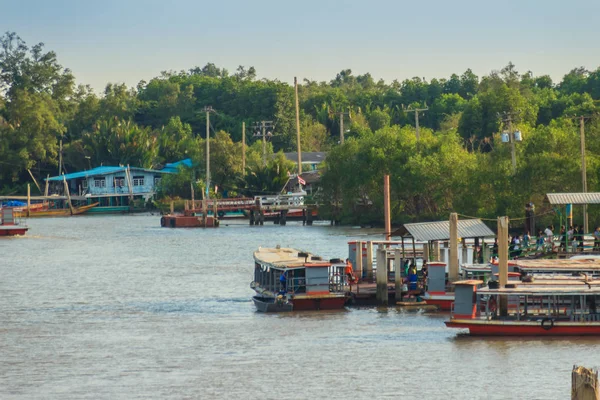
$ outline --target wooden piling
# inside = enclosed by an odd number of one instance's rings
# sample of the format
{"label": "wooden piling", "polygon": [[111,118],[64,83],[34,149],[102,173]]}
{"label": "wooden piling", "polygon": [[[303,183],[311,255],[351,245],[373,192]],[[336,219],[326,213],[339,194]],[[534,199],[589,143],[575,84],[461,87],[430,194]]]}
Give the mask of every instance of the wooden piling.
{"label": "wooden piling", "polygon": [[388,280],[387,257],[386,250],[383,245],[379,245],[377,251],[377,261],[376,280],[377,284],[376,289],[376,299],[378,305],[387,306],[388,304]]}
{"label": "wooden piling", "polygon": [[30,211],[31,199],[30,188],[30,184],[27,184],[27,204],[26,213],[27,217],[30,217]]}
{"label": "wooden piling", "polygon": [[63,179],[65,190],[67,197],[71,215],[75,214],[74,213],[74,211],[72,203],[69,189],[68,184],[64,175],[63,174]]}
{"label": "wooden piling", "polygon": [[598,383],[598,371],[596,370],[574,365],[572,372],[572,377],[571,400],[600,400],[600,387]]}
{"label": "wooden piling", "polygon": [[371,282],[372,282],[373,278],[373,245],[372,241],[367,241],[366,244],[366,254],[367,252],[366,259],[366,279]]}
{"label": "wooden piling", "polygon": [[390,200],[390,184],[389,175],[384,175],[384,208],[385,230],[385,240],[391,240],[391,223]]}
{"label": "wooden piling", "polygon": [[458,218],[457,213],[450,213],[450,244],[448,266],[448,277],[450,282],[456,282],[459,278],[458,251]]}
{"label": "wooden piling", "polygon": [[439,241],[434,241],[433,244],[433,253],[432,257],[431,257],[433,261],[441,261],[440,256],[440,250]]}
{"label": "wooden piling", "polygon": [[[498,217],[498,253],[499,261],[498,265],[499,271],[499,284],[501,288],[504,288],[508,282],[508,225],[509,221],[507,216],[503,217]],[[508,316],[508,300],[507,296],[499,296],[499,302],[498,307],[500,316]]]}
{"label": "wooden piling", "polygon": [[430,253],[429,242],[427,242],[423,244],[423,259],[424,263],[425,261],[429,262],[430,260]]}
{"label": "wooden piling", "polygon": [[356,244],[356,248],[355,252],[356,256],[355,261],[356,266],[355,264],[356,273],[359,279],[362,280],[363,276],[363,262],[362,241],[357,241]]}
{"label": "wooden piling", "polygon": [[394,258],[395,292],[395,302],[402,302],[402,290],[403,282],[401,270],[402,270],[402,253],[400,249],[395,249],[394,254]]}
{"label": "wooden piling", "polygon": [[171,201],[170,204],[170,214],[173,215],[174,213],[174,201]]}

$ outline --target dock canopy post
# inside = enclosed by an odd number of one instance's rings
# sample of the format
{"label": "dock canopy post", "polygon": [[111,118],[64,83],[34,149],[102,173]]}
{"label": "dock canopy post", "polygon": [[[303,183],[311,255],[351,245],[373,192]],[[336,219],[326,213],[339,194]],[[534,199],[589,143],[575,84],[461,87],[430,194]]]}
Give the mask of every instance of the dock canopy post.
{"label": "dock canopy post", "polygon": [[377,249],[377,253],[376,288],[376,297],[378,305],[387,306],[388,304],[388,290],[387,283],[388,285],[387,255],[387,251],[384,246],[380,244]]}
{"label": "dock canopy post", "polygon": [[367,255],[366,264],[367,262],[366,269],[366,275],[367,280],[372,282],[373,278],[373,245],[372,241],[367,241],[366,244],[366,251]]}
{"label": "dock canopy post", "polygon": [[356,243],[355,256],[355,270],[356,274],[359,278],[361,281],[363,278],[363,242],[361,241],[357,241]]}
{"label": "dock canopy post", "polygon": [[396,302],[402,301],[402,287],[403,283],[402,272],[402,254],[401,249],[396,248],[394,251],[394,260],[395,292],[395,298]]}
{"label": "dock canopy post", "polygon": [[459,279],[458,246],[458,218],[457,213],[450,213],[450,244],[448,266],[448,277],[450,282],[454,282]]}

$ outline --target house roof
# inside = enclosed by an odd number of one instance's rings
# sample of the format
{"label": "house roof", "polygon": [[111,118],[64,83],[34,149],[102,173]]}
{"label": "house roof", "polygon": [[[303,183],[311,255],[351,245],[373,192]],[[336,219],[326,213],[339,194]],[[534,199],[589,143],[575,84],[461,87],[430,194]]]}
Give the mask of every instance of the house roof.
{"label": "house roof", "polygon": [[[323,152],[302,152],[302,163],[311,163],[311,164],[323,162],[325,160],[327,153]],[[284,153],[285,157],[290,161],[297,162],[297,152],[291,152],[287,153]]]}
{"label": "house roof", "polygon": [[591,193],[550,193],[546,194],[546,200],[552,205],[580,204],[600,204],[600,193],[596,192]]}
{"label": "house roof", "polygon": [[175,173],[177,172],[179,167],[182,166],[189,167],[191,168],[193,164],[192,165],[192,160],[189,158],[173,163],[167,163],[163,169],[160,170],[163,172]]}
{"label": "house roof", "polygon": [[[97,176],[120,172],[125,172],[128,167],[118,166],[102,166],[88,170],[46,178],[45,181],[62,181],[64,177],[64,179],[68,180],[87,177],[92,176]],[[170,171],[158,170],[147,169],[136,167],[130,167],[130,171],[142,171],[154,173],[171,173]]]}
{"label": "house roof", "polygon": [[[435,222],[413,223],[403,225],[398,229],[392,233],[392,236],[412,237],[417,241],[424,241],[450,240],[450,232],[449,234],[450,225],[449,221],[437,221]],[[465,238],[491,237],[495,236],[494,232],[489,228],[479,219],[470,219],[468,220],[458,220],[458,237]]]}

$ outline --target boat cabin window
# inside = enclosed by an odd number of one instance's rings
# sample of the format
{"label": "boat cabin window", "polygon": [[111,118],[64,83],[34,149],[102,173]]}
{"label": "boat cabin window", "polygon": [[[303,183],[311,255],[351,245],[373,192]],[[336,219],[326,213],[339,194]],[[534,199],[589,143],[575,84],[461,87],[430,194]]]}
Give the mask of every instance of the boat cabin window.
{"label": "boat cabin window", "polygon": [[105,177],[98,177],[94,178],[94,186],[99,188],[103,188],[106,187],[106,181]]}

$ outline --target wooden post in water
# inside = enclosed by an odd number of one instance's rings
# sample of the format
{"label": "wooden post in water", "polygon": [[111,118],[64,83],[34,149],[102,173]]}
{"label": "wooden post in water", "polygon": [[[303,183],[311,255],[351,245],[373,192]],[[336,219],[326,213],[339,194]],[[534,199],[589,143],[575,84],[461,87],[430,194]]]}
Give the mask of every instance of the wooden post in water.
{"label": "wooden post in water", "polygon": [[[509,221],[507,216],[503,217],[498,217],[498,249],[499,265],[498,263],[499,271],[499,284],[500,288],[504,288],[508,281],[508,225]],[[499,296],[499,316],[508,316],[508,302],[507,296]]]}
{"label": "wooden post in water", "polygon": [[454,282],[459,279],[458,246],[458,218],[457,213],[451,213],[449,223],[450,221],[450,244],[448,266],[448,277],[450,282]]}
{"label": "wooden post in water", "polygon": [[356,244],[355,256],[356,272],[357,275],[359,280],[362,280],[363,276],[363,262],[362,241],[357,241]]}
{"label": "wooden post in water", "polygon": [[372,241],[367,241],[366,244],[366,264],[367,262],[366,269],[366,278],[369,282],[373,280],[373,245]]}
{"label": "wooden post in water", "polygon": [[[47,176],[45,184],[44,196],[47,197],[49,193],[49,174],[47,174]],[[48,201],[46,198],[43,202],[43,203],[45,207],[48,203]]]}
{"label": "wooden post in water", "polygon": [[598,371],[579,366],[574,365],[572,372],[572,379],[571,400],[600,400],[600,387],[598,383]]}
{"label": "wooden post in water", "polygon": [[384,175],[384,208],[385,230],[385,240],[387,241],[391,240],[391,228],[390,195],[390,185],[389,181],[390,175]]}
{"label": "wooden post in water", "polygon": [[30,205],[31,201],[30,188],[30,184],[27,184],[27,206],[26,213],[27,217],[30,217]]}
{"label": "wooden post in water", "polygon": [[68,184],[64,175],[63,174],[63,179],[65,190],[67,197],[71,215],[75,214],[74,213],[70,193],[68,186]]}
{"label": "wooden post in water", "polygon": [[388,286],[387,256],[385,247],[381,243],[377,249],[377,254],[376,287],[376,297],[378,305],[387,306],[388,304]]}
{"label": "wooden post in water", "polygon": [[402,290],[403,282],[401,270],[402,270],[402,253],[401,249],[396,248],[394,252],[394,268],[395,274],[394,272],[395,278],[395,298],[396,302],[402,301]]}

